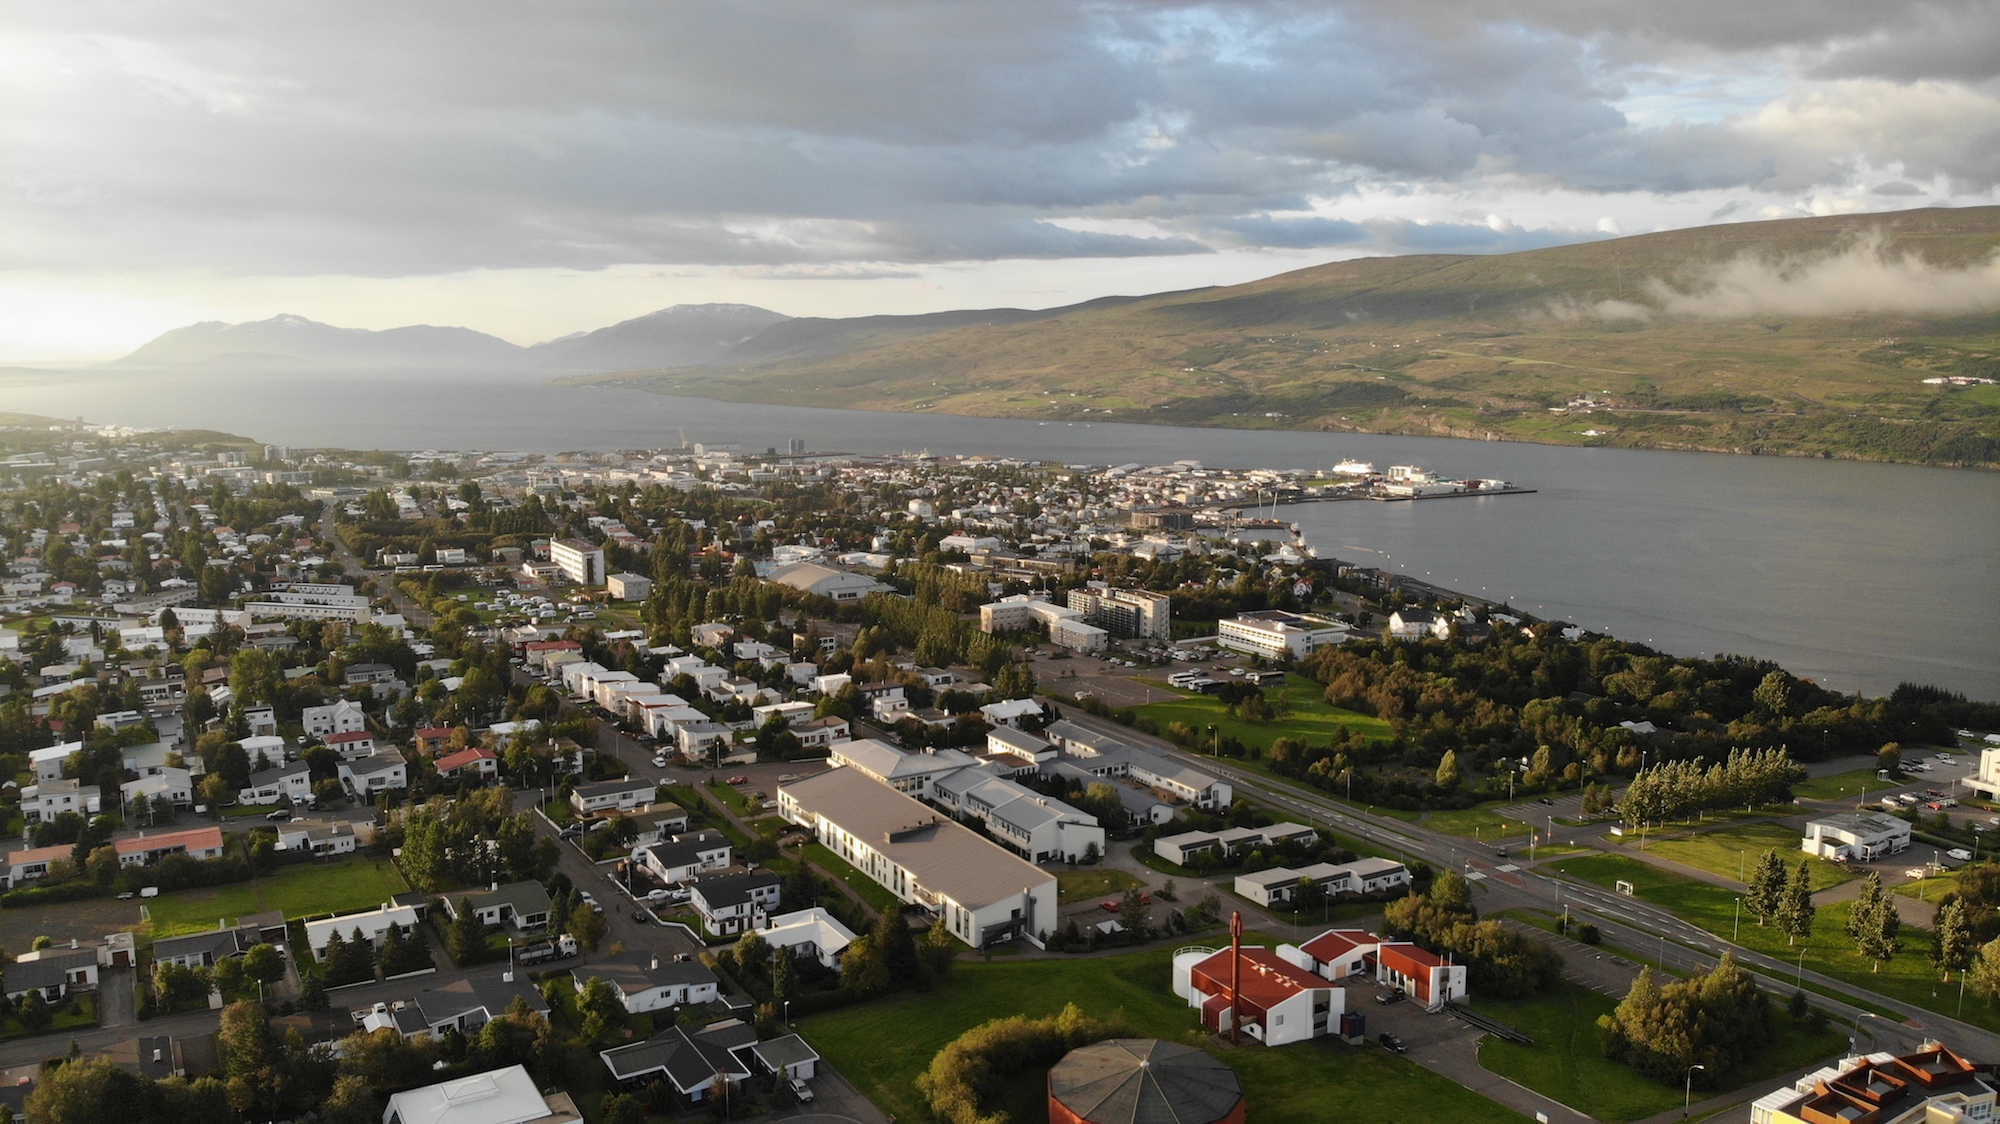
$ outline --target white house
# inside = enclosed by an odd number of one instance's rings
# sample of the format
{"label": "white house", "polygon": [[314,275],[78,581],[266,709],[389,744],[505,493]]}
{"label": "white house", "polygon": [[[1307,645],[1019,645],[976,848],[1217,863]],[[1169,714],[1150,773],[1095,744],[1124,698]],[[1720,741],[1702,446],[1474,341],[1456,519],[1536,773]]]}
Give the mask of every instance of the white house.
{"label": "white house", "polygon": [[908,753],[877,739],[861,739],[832,744],[828,761],[836,767],[851,768],[898,791],[921,797],[929,795],[931,784],[936,778],[976,764],[973,758],[956,750],[946,749],[931,753]]}
{"label": "white house", "polygon": [[857,936],[822,908],[815,908],[767,917],[759,935],[772,947],[785,950],[795,957],[812,957],[828,968],[836,967],[840,954]]}
{"label": "white house", "polygon": [[63,813],[74,813],[85,816],[97,815],[101,810],[101,796],[99,787],[94,785],[85,786],[75,779],[63,778],[27,786],[21,790],[21,805],[26,823],[30,825],[51,821]]}
{"label": "white house", "polygon": [[1806,826],[1801,849],[1810,854],[1836,861],[1869,861],[1901,852],[1911,846],[1912,825],[1909,821],[1882,813],[1861,811],[1841,813],[1811,821]]}
{"label": "white house", "polygon": [[719,979],[697,959],[663,959],[655,952],[641,950],[623,953],[574,970],[572,974],[575,988],[581,993],[591,978],[603,979],[612,988],[629,1014],[642,1014],[692,1004],[712,1002],[718,998]]}
{"label": "white house", "polygon": [[189,770],[177,767],[167,767],[159,773],[124,782],[120,787],[122,800],[129,805],[134,797],[143,795],[157,810],[163,803],[176,807],[187,807],[193,803],[193,793]]}
{"label": "white house", "polygon": [[782,881],[778,875],[763,870],[748,873],[711,875],[697,879],[690,887],[690,904],[694,906],[708,931],[720,935],[728,935],[761,927],[769,909],[779,904]]}
{"label": "white house", "polygon": [[1350,628],[1343,623],[1333,619],[1278,610],[1268,610],[1243,614],[1219,622],[1217,642],[1220,646],[1274,659],[1298,659],[1318,648],[1345,642],[1350,637]]}
{"label": "white house", "polygon": [[382,1118],[383,1124],[576,1124],[584,1119],[567,1092],[542,1093],[524,1067],[518,1065],[396,1093],[390,1096]]}
{"label": "white house", "polygon": [[633,855],[659,879],[670,884],[684,882],[706,873],[720,871],[731,865],[733,848],[728,838],[717,832],[705,830],[678,836],[671,840],[636,848]]}
{"label": "white house", "polygon": [[1270,948],[1258,947],[1211,949],[1198,946],[1176,952],[1172,965],[1173,991],[1199,1012],[1203,1027],[1219,1034],[1235,1028],[1268,1046],[1279,1046],[1338,1033],[1346,991],[1297,966]]}
{"label": "white house", "polygon": [[482,923],[491,926],[509,925],[518,932],[532,932],[548,927],[553,902],[540,882],[525,880],[505,884],[493,883],[488,890],[455,896],[445,895],[447,911],[456,919],[461,907],[469,907]]}
{"label": "white house", "polygon": [[590,816],[629,810],[649,804],[656,794],[655,783],[642,777],[629,777],[624,779],[578,785],[572,791],[570,798],[571,805],[579,814]]}
{"label": "white house", "polygon": [[307,736],[323,740],[331,735],[362,730],[366,728],[365,710],[357,703],[343,700],[330,705],[304,708],[302,715],[302,724]]}
{"label": "white house", "polygon": [[255,772],[249,779],[249,785],[238,793],[238,803],[259,805],[274,804],[288,798],[295,804],[305,804],[312,796],[310,768],[303,761],[290,764]]}
{"label": "white house", "polygon": [[333,935],[337,933],[345,940],[352,941],[356,932],[372,944],[376,944],[392,924],[411,930],[418,924],[419,918],[413,906],[386,903],[374,910],[352,913],[305,923],[308,944],[315,956],[321,956]]}
{"label": "white house", "polygon": [[358,797],[408,787],[407,763],[398,753],[391,753],[341,762],[338,767],[338,780]]}

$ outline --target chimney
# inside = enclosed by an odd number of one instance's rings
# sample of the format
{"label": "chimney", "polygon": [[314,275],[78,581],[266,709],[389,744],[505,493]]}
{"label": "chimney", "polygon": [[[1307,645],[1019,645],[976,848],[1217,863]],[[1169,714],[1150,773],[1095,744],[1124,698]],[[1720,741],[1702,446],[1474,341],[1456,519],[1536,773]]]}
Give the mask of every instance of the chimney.
{"label": "chimney", "polygon": [[490,888],[491,892],[498,892],[499,884],[496,880],[491,883]]}
{"label": "chimney", "polygon": [[660,962],[656,954],[651,958],[650,965],[650,970],[658,970],[660,966]]}
{"label": "chimney", "polygon": [[1240,1044],[1240,987],[1242,966],[1241,951],[1241,940],[1243,925],[1240,911],[1233,911],[1230,929],[1232,940],[1231,982],[1230,993],[1230,1033],[1232,1046]]}

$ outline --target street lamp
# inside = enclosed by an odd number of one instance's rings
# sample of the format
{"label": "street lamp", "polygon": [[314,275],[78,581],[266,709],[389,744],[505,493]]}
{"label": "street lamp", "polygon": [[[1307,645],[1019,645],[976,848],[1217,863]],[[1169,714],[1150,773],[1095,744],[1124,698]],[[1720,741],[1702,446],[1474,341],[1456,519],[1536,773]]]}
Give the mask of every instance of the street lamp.
{"label": "street lamp", "polygon": [[1735,897],[1734,902],[1732,928],[1732,943],[1736,943],[1740,929],[1740,897]]}
{"label": "street lamp", "polygon": [[1691,1108],[1691,1090],[1692,1072],[1699,1070],[1705,1071],[1705,1066],[1701,1064],[1695,1064],[1690,1066],[1687,1072],[1684,1093],[1684,1108],[1683,1119],[1688,1120]]}

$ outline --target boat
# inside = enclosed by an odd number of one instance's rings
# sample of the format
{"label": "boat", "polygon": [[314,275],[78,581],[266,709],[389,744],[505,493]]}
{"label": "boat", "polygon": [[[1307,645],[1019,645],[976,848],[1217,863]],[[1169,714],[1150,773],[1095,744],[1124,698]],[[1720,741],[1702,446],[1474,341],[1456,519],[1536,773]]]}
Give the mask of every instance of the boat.
{"label": "boat", "polygon": [[1334,473],[1339,475],[1360,476],[1375,475],[1378,471],[1372,463],[1349,460],[1345,460],[1336,465],[1333,469]]}

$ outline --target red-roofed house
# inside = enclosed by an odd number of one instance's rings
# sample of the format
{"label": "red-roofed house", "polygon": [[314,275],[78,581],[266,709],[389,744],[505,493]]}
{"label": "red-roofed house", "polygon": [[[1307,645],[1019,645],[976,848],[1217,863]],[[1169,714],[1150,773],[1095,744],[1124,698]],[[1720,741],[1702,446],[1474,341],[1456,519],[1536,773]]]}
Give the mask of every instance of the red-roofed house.
{"label": "red-roofed house", "polygon": [[1466,968],[1463,964],[1452,964],[1414,944],[1399,942],[1386,942],[1379,946],[1376,958],[1378,982],[1397,986],[1433,1010],[1448,1001],[1462,999],[1467,995]]}
{"label": "red-roofed house", "polygon": [[[1271,1047],[1337,1033],[1345,1005],[1344,990],[1286,961],[1276,952],[1260,946],[1241,949],[1240,1029]],[[1192,949],[1175,955],[1173,972],[1176,993],[1201,1011],[1204,1028],[1220,1033],[1230,1029],[1231,1008],[1232,950]]]}
{"label": "red-roofed house", "polygon": [[491,750],[479,747],[459,751],[440,758],[436,762],[437,773],[441,779],[455,780],[465,777],[473,777],[484,781],[497,776],[499,767],[498,755]]}
{"label": "red-roofed house", "polygon": [[1330,930],[1298,946],[1280,946],[1279,952],[1287,961],[1328,980],[1337,982],[1354,975],[1372,974],[1380,938],[1375,934],[1360,930]]}
{"label": "red-roofed house", "polygon": [[447,726],[422,727],[416,731],[414,737],[415,748],[421,754],[428,755],[440,752],[446,747],[454,732],[454,728]]}
{"label": "red-roofed house", "polygon": [[185,854],[191,858],[201,860],[220,857],[223,852],[223,832],[218,826],[199,828],[148,835],[143,832],[135,837],[115,840],[113,845],[121,867],[150,865],[171,854]]}
{"label": "red-roofed house", "polygon": [[340,753],[342,757],[350,759],[371,756],[375,753],[376,747],[374,736],[365,729],[332,734],[324,739],[326,745]]}

